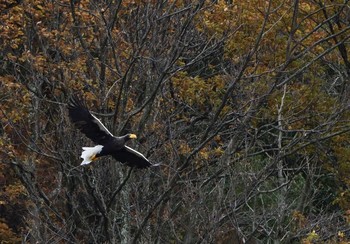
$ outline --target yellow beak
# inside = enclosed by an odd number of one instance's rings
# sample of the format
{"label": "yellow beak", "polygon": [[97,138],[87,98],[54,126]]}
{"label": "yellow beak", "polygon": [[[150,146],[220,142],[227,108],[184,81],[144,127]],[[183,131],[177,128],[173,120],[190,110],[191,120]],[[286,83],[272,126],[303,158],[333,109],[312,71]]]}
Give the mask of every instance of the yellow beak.
{"label": "yellow beak", "polygon": [[134,134],[130,134],[129,137],[131,139],[136,139],[138,137]]}

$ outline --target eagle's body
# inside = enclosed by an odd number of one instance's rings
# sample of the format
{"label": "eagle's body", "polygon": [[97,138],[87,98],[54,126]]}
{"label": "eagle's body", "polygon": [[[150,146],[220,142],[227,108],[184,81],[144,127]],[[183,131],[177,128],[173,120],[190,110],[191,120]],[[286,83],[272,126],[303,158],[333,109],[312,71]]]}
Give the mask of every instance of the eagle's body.
{"label": "eagle's body", "polygon": [[142,168],[148,167],[152,165],[144,155],[137,151],[125,145],[128,140],[137,138],[135,134],[129,134],[119,137],[113,136],[101,122],[100,120],[90,113],[83,102],[76,97],[73,97],[68,106],[69,112],[69,116],[73,124],[83,133],[97,145],[94,147],[83,147],[83,151],[81,157],[83,160],[82,164],[88,164],[95,159],[102,156],[111,155],[118,161],[131,167]]}

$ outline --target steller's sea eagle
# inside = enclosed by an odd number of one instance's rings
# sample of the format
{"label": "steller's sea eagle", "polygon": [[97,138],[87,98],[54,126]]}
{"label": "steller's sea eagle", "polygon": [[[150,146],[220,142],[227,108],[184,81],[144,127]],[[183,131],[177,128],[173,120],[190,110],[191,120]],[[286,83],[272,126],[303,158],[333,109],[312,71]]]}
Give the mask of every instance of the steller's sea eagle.
{"label": "steller's sea eagle", "polygon": [[81,155],[83,159],[82,165],[88,164],[97,158],[103,156],[110,155],[118,161],[131,167],[142,168],[148,167],[152,165],[144,155],[137,151],[125,145],[128,140],[137,138],[135,134],[128,134],[120,137],[116,137],[112,135],[99,119],[89,112],[82,100],[75,96],[73,96],[68,104],[69,116],[72,123],[83,133],[97,145],[94,147],[82,147],[83,151]]}

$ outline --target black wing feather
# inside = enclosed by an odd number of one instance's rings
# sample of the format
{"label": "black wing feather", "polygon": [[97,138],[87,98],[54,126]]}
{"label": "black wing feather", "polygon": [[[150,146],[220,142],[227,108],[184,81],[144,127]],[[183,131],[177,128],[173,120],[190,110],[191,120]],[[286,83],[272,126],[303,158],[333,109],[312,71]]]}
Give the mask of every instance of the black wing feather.
{"label": "black wing feather", "polygon": [[96,144],[104,145],[114,138],[113,136],[99,120],[89,112],[82,100],[77,97],[78,96],[74,96],[70,99],[70,103],[68,104],[69,116],[72,123],[83,133]]}
{"label": "black wing feather", "polygon": [[113,153],[112,156],[118,161],[131,167],[141,168],[145,168],[150,166],[152,165],[145,156],[141,154],[141,153],[127,146],[124,146],[123,148]]}

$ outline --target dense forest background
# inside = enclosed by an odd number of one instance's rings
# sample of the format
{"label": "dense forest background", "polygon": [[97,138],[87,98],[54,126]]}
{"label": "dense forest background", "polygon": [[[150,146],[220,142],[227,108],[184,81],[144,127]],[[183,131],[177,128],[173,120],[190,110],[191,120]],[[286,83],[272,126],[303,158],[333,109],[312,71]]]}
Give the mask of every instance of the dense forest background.
{"label": "dense forest background", "polygon": [[[322,243],[345,243],[350,240],[350,78],[350,4],[348,0],[203,1],[73,0],[69,1],[5,0],[0,3],[0,236],[2,243],[30,242],[35,243]],[[107,157],[87,167],[80,166],[81,147],[94,144],[72,126],[67,116],[67,103],[71,95],[81,93],[91,110],[117,136],[133,131],[139,138],[129,144],[160,166],[144,170],[133,170]]]}

